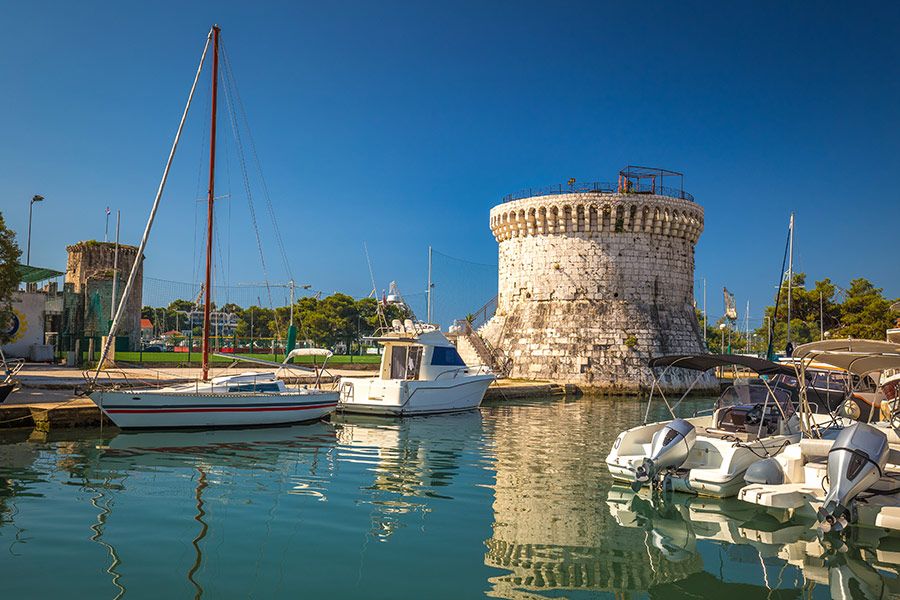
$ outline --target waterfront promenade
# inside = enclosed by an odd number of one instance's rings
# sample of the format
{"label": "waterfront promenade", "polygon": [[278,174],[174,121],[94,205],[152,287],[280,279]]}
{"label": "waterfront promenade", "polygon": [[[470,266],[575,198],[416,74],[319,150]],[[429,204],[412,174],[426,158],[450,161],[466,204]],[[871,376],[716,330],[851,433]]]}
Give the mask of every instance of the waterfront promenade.
{"label": "waterfront promenade", "polygon": [[[101,413],[94,403],[82,393],[88,386],[80,369],[40,363],[28,363],[17,375],[19,386],[0,407],[0,429],[23,428],[53,429],[100,426]],[[187,368],[169,367],[164,369],[128,368],[101,371],[100,381],[134,385],[139,388],[163,386],[200,380],[202,373],[201,368]],[[580,391],[575,385],[564,385],[541,381],[497,380],[487,391],[484,401],[502,401],[534,397],[580,395]],[[372,369],[327,369],[322,382],[327,387],[335,384],[342,377],[369,377],[377,375],[378,365],[371,365]],[[316,378],[312,373],[299,376],[287,372],[285,380],[288,384],[313,384]],[[257,365],[248,365],[230,370],[231,374],[238,370],[275,373],[277,367],[268,368]],[[210,376],[225,375],[226,369],[218,368],[210,371]],[[108,420],[104,420],[104,425],[113,426]]]}

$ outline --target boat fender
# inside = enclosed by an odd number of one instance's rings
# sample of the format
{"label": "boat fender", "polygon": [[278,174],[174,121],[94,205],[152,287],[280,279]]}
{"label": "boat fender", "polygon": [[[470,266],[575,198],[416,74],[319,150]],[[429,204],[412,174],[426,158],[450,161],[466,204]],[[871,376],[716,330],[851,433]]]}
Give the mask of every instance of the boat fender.
{"label": "boat fender", "polygon": [[749,466],[745,473],[744,478],[747,484],[752,484],[779,485],[784,483],[785,479],[785,473],[780,463],[774,458],[770,457],[765,459],[759,460]]}

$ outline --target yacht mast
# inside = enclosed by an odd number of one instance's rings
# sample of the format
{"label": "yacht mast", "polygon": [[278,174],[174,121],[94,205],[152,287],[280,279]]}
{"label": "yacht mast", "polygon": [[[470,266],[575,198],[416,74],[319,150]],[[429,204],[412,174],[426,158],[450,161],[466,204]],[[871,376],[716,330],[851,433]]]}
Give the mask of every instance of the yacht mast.
{"label": "yacht mast", "polygon": [[427,299],[428,303],[426,313],[426,318],[428,323],[433,323],[433,315],[432,311],[433,307],[433,302],[432,297],[433,293],[432,272],[432,246],[429,246],[428,261],[428,278]]}
{"label": "yacht mast", "polygon": [[206,266],[205,277],[204,323],[202,345],[202,373],[204,381],[208,380],[209,362],[210,307],[211,262],[212,248],[215,160],[216,138],[216,120],[219,34],[220,29],[216,24],[213,28],[213,48],[211,110],[211,128],[209,182],[208,195],[207,228]]}
{"label": "yacht mast", "polygon": [[791,213],[789,228],[789,258],[787,300],[787,339],[786,348],[789,348],[791,344],[791,313],[792,279],[793,275],[792,271],[793,259],[793,247],[794,225],[794,212]]}

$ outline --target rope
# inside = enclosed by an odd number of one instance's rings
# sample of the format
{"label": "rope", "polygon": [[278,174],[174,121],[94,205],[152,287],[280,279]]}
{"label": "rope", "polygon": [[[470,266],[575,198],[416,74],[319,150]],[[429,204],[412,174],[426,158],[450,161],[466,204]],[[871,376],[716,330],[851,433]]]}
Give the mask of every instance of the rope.
{"label": "rope", "polygon": [[230,66],[223,48],[223,70],[225,74],[226,84],[224,90],[228,112],[240,165],[242,178],[247,196],[249,211],[259,253],[263,275],[270,307],[273,311],[276,331],[281,333],[281,326],[277,311],[275,311],[263,252],[261,244],[249,180],[240,132],[238,127],[233,95],[236,91],[232,92],[231,87],[234,83]]}

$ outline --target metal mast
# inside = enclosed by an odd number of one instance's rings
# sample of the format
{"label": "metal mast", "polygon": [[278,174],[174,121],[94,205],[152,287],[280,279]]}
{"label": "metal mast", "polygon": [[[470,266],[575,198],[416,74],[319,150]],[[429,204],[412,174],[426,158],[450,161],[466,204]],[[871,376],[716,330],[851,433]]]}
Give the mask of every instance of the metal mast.
{"label": "metal mast", "polygon": [[204,322],[202,345],[202,375],[204,381],[208,380],[209,362],[210,305],[210,297],[213,220],[215,160],[216,138],[216,119],[218,64],[219,27],[213,26],[213,49],[211,109],[210,161],[208,197],[206,265],[205,279]]}
{"label": "metal mast", "polygon": [[433,294],[432,271],[432,247],[429,245],[428,264],[428,283],[427,296],[428,304],[426,314],[427,322],[432,324],[433,320],[432,311],[433,313],[433,300],[432,298]]}
{"label": "metal mast", "polygon": [[789,228],[789,258],[787,300],[787,344],[786,349],[791,343],[791,319],[792,273],[794,224],[794,213],[791,213]]}
{"label": "metal mast", "polygon": [[211,31],[208,36],[183,114],[170,153],[150,214],[146,227],[139,246],[124,290],[110,328],[110,332],[104,345],[98,365],[92,381],[96,381],[104,362],[119,322],[124,312],[126,302],[132,288],[137,272],[140,267],[143,255],[169,172],[180,138],[202,68],[213,32]]}

